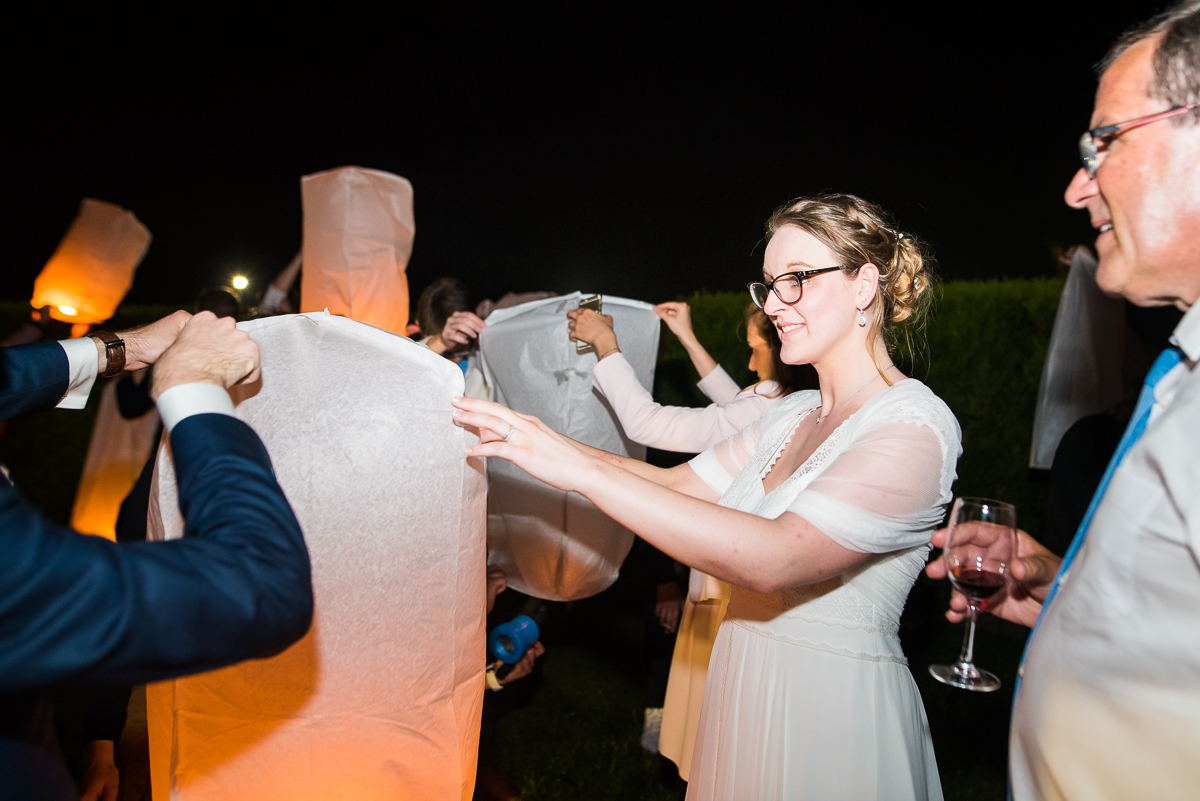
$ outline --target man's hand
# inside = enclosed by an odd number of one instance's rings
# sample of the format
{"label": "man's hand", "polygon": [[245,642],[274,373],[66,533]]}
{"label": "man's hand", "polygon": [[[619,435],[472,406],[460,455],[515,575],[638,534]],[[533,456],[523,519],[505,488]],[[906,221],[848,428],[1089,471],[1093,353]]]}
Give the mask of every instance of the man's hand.
{"label": "man's hand", "polygon": [[529,648],[519,661],[514,664],[511,670],[507,673],[503,679],[499,679],[500,684],[504,685],[528,676],[532,671],[536,659],[544,653],[544,647],[538,640]]}
{"label": "man's hand", "polygon": [[655,609],[656,617],[666,633],[670,634],[676,631],[680,620],[683,602],[683,595],[679,585],[672,581],[659,584],[656,589],[656,604]]}
{"label": "man's hand", "polygon": [[454,312],[446,322],[441,333],[441,339],[445,343],[447,351],[453,351],[468,345],[479,336],[486,327],[486,322],[473,313],[468,311]]}
{"label": "man's hand", "polygon": [[82,784],[81,801],[116,801],[119,788],[119,773],[114,760],[114,743],[110,740],[98,740],[87,743],[84,748],[83,757],[84,773]]}
{"label": "man's hand", "polygon": [[259,376],[259,348],[245,331],[238,330],[232,318],[218,318],[210,312],[204,311],[192,316],[173,343],[159,358],[153,375],[152,396],[156,401],[167,389],[177,385],[197,382],[214,384],[227,389],[237,384],[253,382]]}
{"label": "man's hand", "polygon": [[488,566],[486,576],[487,613],[490,614],[494,607],[495,601],[497,596],[507,588],[506,572],[498,566]]}
{"label": "man's hand", "polygon": [[655,305],[654,311],[685,346],[696,340],[690,316],[690,308],[687,303],[679,302],[666,302]]}
{"label": "man's hand", "polygon": [[126,361],[126,369],[131,371],[143,368],[155,363],[176,340],[180,333],[193,316],[186,311],[181,310],[150,324],[116,334],[125,341]]}
{"label": "man's hand", "polygon": [[[144,368],[154,363],[175,340],[192,315],[186,311],[180,310],[151,324],[119,332],[115,335],[124,340],[126,358],[125,369],[131,371]],[[97,347],[99,372],[103,373],[107,367],[107,357],[104,343],[98,339],[93,339]]]}
{"label": "man's hand", "polygon": [[574,341],[580,341],[590,344],[595,350],[598,356],[604,355],[614,348],[618,347],[618,343],[613,326],[613,318],[609,315],[603,315],[591,309],[576,309],[567,313],[569,333],[569,340]]}
{"label": "man's hand", "polygon": [[[1023,531],[1018,529],[1016,555],[1010,565],[1006,587],[999,596],[988,600],[982,609],[1003,619],[1029,627],[1034,625],[1062,560]],[[946,617],[956,623],[966,618],[968,608],[966,597],[954,590]],[[947,577],[946,561],[940,556],[926,566],[926,574],[937,581]],[[948,529],[941,529],[931,535],[934,547],[945,548]]]}

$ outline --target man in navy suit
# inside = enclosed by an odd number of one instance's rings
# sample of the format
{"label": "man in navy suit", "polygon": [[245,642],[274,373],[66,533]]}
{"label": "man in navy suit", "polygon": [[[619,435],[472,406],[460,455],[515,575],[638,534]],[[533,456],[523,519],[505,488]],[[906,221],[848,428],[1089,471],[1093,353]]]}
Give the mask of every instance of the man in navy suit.
{"label": "man in navy suit", "polygon": [[0,799],[73,799],[78,797],[55,744],[48,691],[144,683],[222,667],[242,660],[276,654],[303,636],[311,624],[313,604],[309,558],[299,525],[275,477],[268,454],[254,431],[234,417],[228,387],[258,377],[258,346],[228,318],[178,312],[151,325],[120,334],[0,349],[0,419],[48,407],[82,408],[96,376],[156,364],[152,390],[169,437],[178,480],[180,508],[186,523],[184,539],[169,542],[117,544],[51,523],[30,507],[4,477],[0,476],[0,728]]}

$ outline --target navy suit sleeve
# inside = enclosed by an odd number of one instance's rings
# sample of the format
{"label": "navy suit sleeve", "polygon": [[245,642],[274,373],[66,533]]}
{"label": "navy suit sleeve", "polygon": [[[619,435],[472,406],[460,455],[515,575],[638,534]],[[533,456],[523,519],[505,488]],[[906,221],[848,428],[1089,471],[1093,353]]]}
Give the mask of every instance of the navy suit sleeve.
{"label": "navy suit sleeve", "polygon": [[7,420],[22,413],[52,408],[60,402],[69,388],[70,366],[64,348],[55,341],[0,348],[0,420]]}
{"label": "navy suit sleeve", "polygon": [[309,557],[298,523],[275,477],[266,451],[254,431],[235,417],[204,413],[180,421],[171,436],[186,536],[177,541],[117,544],[47,522],[11,488],[0,489],[0,653],[0,693],[55,687],[86,688],[136,684],[217,668],[249,658],[274,655],[304,635],[311,624],[313,605]]}

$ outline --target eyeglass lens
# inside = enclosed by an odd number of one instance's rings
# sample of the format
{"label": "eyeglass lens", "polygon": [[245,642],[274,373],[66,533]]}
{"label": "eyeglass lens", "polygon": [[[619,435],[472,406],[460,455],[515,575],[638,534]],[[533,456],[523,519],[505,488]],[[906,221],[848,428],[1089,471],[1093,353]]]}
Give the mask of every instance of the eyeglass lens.
{"label": "eyeglass lens", "polygon": [[749,285],[750,294],[755,304],[761,308],[765,306],[770,293],[773,289],[781,301],[789,305],[798,302],[802,295],[803,283],[801,277],[794,275],[782,275],[770,284],[756,282]]}
{"label": "eyeglass lens", "polygon": [[1084,169],[1090,178],[1094,178],[1096,173],[1098,158],[1098,153],[1095,139],[1089,130],[1081,136],[1079,143],[1080,154]]}

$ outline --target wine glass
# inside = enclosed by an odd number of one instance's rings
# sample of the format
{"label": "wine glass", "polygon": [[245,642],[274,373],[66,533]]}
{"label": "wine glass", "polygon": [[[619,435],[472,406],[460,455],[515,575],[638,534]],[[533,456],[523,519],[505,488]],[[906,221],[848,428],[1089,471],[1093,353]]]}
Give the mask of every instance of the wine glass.
{"label": "wine glass", "polygon": [[969,618],[959,659],[954,665],[930,665],[929,670],[935,679],[948,685],[973,691],[990,692],[1000,688],[1001,682],[994,674],[977,668],[972,661],[977,614],[1004,588],[1010,561],[1015,551],[1016,533],[1016,508],[1010,504],[981,498],[957,498],[952,507],[943,558],[946,562],[948,576],[953,586],[967,598]]}

